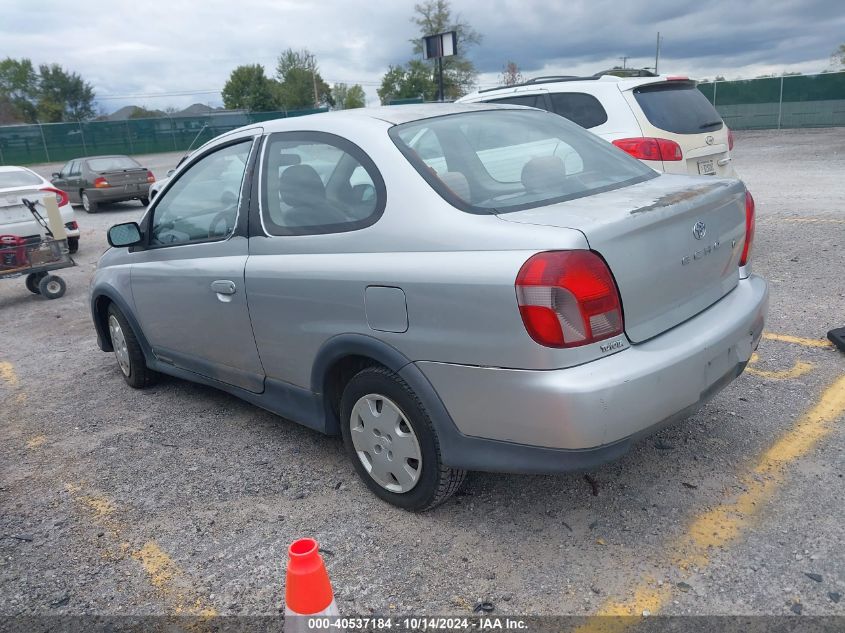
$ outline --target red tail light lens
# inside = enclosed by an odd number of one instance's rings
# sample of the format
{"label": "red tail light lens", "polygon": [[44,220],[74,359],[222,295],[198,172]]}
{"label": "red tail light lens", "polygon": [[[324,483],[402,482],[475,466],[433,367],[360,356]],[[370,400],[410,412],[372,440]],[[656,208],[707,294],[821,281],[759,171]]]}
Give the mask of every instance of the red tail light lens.
{"label": "red tail light lens", "polygon": [[94,181],[94,187],[97,188],[106,188],[110,186],[108,182],[105,177],[99,176],[101,177],[97,177]]}
{"label": "red tail light lens", "polygon": [[544,346],[561,348],[585,345],[621,334],[624,328],[619,293],[610,271],[604,261],[595,252],[580,250],[543,252],[533,256],[521,267],[515,283],[520,312],[527,331],[534,340]]}
{"label": "red tail light lens", "polygon": [[50,192],[56,194],[57,202],[59,207],[65,206],[69,202],[69,198],[67,193],[59,189],[52,187],[44,187],[40,190],[47,192]]}
{"label": "red tail light lens", "polygon": [[728,127],[728,144],[729,150],[732,150],[734,146],[734,135],[732,131]]}
{"label": "red tail light lens", "polygon": [[665,161],[679,161],[683,159],[682,151],[677,142],[667,139],[648,137],[631,138],[619,139],[612,141],[613,144],[632,156],[640,160]]}
{"label": "red tail light lens", "polygon": [[746,218],[746,234],[744,246],[739,265],[744,267],[750,259],[751,250],[755,232],[755,203],[751,194],[746,189],[746,206],[745,210]]}
{"label": "red tail light lens", "polygon": [[150,171],[148,169],[146,179],[148,183],[154,183],[156,180],[154,174]]}

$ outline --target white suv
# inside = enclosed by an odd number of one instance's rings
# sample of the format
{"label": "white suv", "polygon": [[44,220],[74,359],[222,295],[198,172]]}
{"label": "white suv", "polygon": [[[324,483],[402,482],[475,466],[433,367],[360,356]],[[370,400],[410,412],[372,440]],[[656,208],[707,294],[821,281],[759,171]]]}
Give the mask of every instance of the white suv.
{"label": "white suv", "polygon": [[730,154],[734,137],[713,106],[687,77],[674,76],[622,77],[600,74],[592,77],[540,77],[518,85],[482,90],[463,97],[458,102],[470,103],[475,102],[506,103],[541,108],[565,117],[607,140],[658,171],[669,173],[734,177]]}

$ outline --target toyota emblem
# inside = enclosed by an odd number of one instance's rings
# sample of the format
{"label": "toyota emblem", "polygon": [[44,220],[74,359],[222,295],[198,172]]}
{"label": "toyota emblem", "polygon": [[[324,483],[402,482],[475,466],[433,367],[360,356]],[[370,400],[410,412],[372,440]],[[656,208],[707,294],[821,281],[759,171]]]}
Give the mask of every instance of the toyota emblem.
{"label": "toyota emblem", "polygon": [[706,234],[706,224],[702,221],[697,221],[693,227],[693,234],[696,240],[701,240]]}

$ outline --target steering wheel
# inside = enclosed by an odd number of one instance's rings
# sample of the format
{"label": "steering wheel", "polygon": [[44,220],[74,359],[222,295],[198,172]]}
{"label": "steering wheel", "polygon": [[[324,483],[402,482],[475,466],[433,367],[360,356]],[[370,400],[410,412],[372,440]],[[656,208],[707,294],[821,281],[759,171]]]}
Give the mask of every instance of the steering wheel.
{"label": "steering wheel", "polygon": [[[233,206],[217,213],[212,219],[209,225],[208,236],[210,238],[224,237],[230,233],[234,227],[229,224],[229,220],[234,220],[236,208]],[[225,229],[222,233],[218,231],[218,225],[223,223]]]}

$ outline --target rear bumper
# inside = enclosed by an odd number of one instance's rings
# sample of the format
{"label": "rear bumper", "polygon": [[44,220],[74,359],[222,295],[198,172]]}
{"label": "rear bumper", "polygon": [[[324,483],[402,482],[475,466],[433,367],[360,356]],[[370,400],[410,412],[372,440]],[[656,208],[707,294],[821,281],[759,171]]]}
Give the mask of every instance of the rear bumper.
{"label": "rear bumper", "polygon": [[137,191],[126,191],[123,185],[99,189],[93,188],[85,190],[91,200],[98,202],[112,202],[130,200],[148,196],[150,184],[146,183],[138,185]]}
{"label": "rear bumper", "polygon": [[455,424],[458,437],[442,439],[452,446],[443,452],[450,466],[472,469],[512,472],[555,472],[590,467],[623,454],[636,439],[689,415],[742,372],[761,336],[768,305],[768,286],[762,278],[752,275],[716,304],[686,322],[650,340],[594,362],[567,369],[544,371],[515,370],[428,362],[415,363],[433,386]]}

